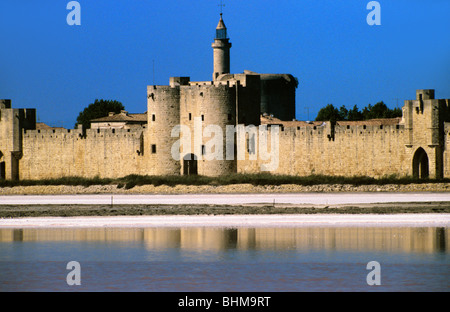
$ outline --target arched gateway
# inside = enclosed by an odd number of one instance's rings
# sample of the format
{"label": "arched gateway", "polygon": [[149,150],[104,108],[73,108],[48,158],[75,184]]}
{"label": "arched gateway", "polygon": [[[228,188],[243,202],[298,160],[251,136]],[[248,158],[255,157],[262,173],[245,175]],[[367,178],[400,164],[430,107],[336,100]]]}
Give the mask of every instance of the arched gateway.
{"label": "arched gateway", "polygon": [[195,154],[186,154],[183,159],[183,175],[197,175],[198,173],[197,162],[197,158]]}
{"label": "arched gateway", "polygon": [[424,149],[420,147],[416,151],[413,158],[413,177],[415,178],[424,179],[429,177],[429,159],[427,154]]}

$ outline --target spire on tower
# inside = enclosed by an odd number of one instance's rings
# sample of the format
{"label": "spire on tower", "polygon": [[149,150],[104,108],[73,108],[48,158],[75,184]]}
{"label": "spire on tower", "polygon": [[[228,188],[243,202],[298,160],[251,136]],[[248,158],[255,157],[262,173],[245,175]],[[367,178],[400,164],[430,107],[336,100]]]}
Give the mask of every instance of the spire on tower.
{"label": "spire on tower", "polygon": [[228,39],[227,34],[227,29],[222,18],[221,18],[217,26],[216,31],[216,39]]}
{"label": "spire on tower", "polygon": [[220,19],[218,24],[216,28],[216,36],[212,45],[212,47],[214,50],[214,65],[213,80],[217,79],[219,75],[230,73],[230,52],[231,44],[227,35],[227,29],[223,20],[223,14],[222,9],[224,6],[223,1],[221,0],[219,5],[220,9]]}

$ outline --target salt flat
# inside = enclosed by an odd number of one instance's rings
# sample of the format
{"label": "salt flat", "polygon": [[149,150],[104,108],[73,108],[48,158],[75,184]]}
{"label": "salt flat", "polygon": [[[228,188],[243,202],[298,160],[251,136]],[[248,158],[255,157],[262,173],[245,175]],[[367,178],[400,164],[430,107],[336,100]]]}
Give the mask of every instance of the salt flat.
{"label": "salt flat", "polygon": [[290,194],[277,193],[255,194],[194,194],[172,195],[140,195],[118,194],[74,195],[10,195],[0,196],[0,205],[55,205],[70,204],[74,205],[81,204],[86,205],[93,204],[91,205],[111,204],[111,200],[115,204],[137,204],[143,205],[148,204],[179,204],[177,205],[189,204],[232,205],[271,203],[298,204],[328,205],[351,204],[389,203],[392,202],[438,202],[450,201],[450,193],[442,193],[426,192],[422,193],[372,192],[370,193],[300,193]]}
{"label": "salt flat", "polygon": [[317,214],[315,215],[222,215],[214,216],[210,215],[188,216],[123,216],[101,217],[47,217],[4,219],[0,219],[0,228],[72,228],[95,227],[135,227],[139,228],[152,227],[353,227],[450,227],[450,214],[408,214],[376,215],[372,214],[348,215]]}
{"label": "salt flat", "polygon": [[[31,227],[194,227],[303,227],[320,226],[324,227],[353,226],[383,226],[399,226],[450,227],[450,214],[446,213],[410,213],[408,214],[316,214],[312,215],[302,214],[240,215],[166,215],[144,216],[110,216],[78,217],[50,217],[10,218],[0,219],[0,228]],[[110,205],[112,200],[116,205],[196,205],[236,205],[274,203],[300,205],[308,204],[317,205],[371,204],[382,203],[401,203],[450,202],[450,193],[310,193],[288,194],[197,194],[175,195],[107,195],[103,194],[93,195],[34,195],[0,196],[0,205]]]}

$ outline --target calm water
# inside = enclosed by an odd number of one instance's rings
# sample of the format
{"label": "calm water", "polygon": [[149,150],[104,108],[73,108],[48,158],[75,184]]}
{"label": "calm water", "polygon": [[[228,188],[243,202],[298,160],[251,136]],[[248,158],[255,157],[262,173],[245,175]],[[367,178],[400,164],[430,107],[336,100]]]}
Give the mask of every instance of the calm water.
{"label": "calm water", "polygon": [[[137,229],[103,228],[81,229],[0,229],[0,291],[284,291],[450,291],[449,228],[347,228],[240,228],[236,229],[216,228],[148,228]],[[69,261],[80,262],[81,286],[69,286],[65,279],[71,271],[65,268]],[[366,267],[369,261],[380,262],[381,286],[369,286],[365,280],[370,271]]]}

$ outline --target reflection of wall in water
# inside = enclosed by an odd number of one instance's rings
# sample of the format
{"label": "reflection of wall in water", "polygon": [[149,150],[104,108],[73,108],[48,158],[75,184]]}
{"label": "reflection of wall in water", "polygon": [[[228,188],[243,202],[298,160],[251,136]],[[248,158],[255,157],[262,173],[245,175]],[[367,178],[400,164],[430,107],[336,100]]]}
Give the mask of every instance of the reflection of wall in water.
{"label": "reflection of wall in water", "polygon": [[241,249],[273,249],[277,250],[292,249],[314,249],[337,250],[377,250],[411,252],[424,252],[449,251],[449,231],[445,228],[362,228],[353,227],[351,228],[270,228],[240,229],[238,233],[238,242],[237,247]]}
{"label": "reflection of wall in water", "polygon": [[205,228],[144,228],[140,229],[110,228],[106,229],[100,228],[95,228],[61,229],[58,228],[54,229],[0,229],[0,242],[19,241],[143,241],[147,247],[151,249],[158,248],[174,248],[197,249],[219,249],[236,248],[237,235],[237,229]]}
{"label": "reflection of wall in water", "polygon": [[13,240],[30,241],[136,241],[144,239],[144,229],[137,229],[101,228],[81,228],[75,229],[53,228],[51,229],[0,229],[0,242],[13,241]]}
{"label": "reflection of wall in water", "polygon": [[201,249],[218,250],[232,248],[244,250],[251,249],[262,249],[281,250],[290,249],[363,250],[374,250],[412,252],[426,252],[449,251],[449,231],[445,228],[361,228],[354,227],[350,228],[255,228],[230,229],[218,228],[172,228],[120,229],[116,228],[102,229],[97,228],[87,229],[0,229],[0,242],[23,241],[142,241],[148,249],[168,248]]}

